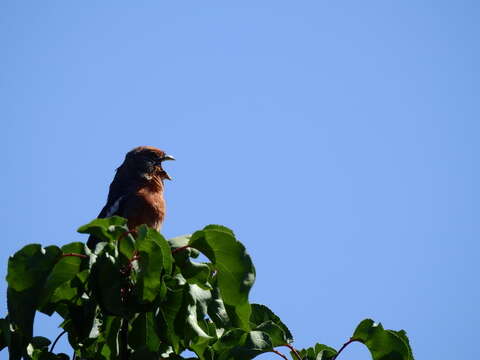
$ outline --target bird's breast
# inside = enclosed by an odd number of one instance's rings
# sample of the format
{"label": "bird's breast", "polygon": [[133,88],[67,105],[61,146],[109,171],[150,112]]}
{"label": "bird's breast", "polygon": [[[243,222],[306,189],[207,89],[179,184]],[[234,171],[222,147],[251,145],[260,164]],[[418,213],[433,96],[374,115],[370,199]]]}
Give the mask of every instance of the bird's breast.
{"label": "bird's breast", "polygon": [[152,189],[146,187],[138,190],[135,195],[138,206],[135,206],[135,211],[133,211],[128,218],[130,228],[134,228],[142,224],[146,224],[150,227],[160,230],[162,224],[165,216],[166,205],[163,195],[163,191],[152,191]]}

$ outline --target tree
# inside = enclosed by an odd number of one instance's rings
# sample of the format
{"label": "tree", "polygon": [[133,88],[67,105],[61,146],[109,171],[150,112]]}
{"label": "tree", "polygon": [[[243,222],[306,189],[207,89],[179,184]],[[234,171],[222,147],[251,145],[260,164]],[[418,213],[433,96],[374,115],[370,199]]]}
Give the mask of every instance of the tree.
{"label": "tree", "polygon": [[[55,343],[65,333],[74,351],[73,359],[104,360],[114,359],[129,360],[183,359],[182,352],[187,349],[192,351],[202,360],[251,359],[262,353],[273,352],[287,360],[280,350],[283,346],[295,360],[335,360],[347,345],[359,341],[367,346],[374,360],[414,360],[405,331],[384,330],[382,326],[369,319],[364,320],[358,325],[351,338],[338,350],[319,343],[308,349],[298,350],[293,347],[293,336],[285,324],[265,305],[249,303],[248,296],[255,279],[255,269],[249,255],[230,229],[217,225],[210,225],[192,234],[166,240],[156,230],[143,226],[134,231],[129,231],[124,218],[113,217],[95,220],[79,229],[80,233],[92,234],[103,241],[92,251],[79,241],[60,247],[29,244],[9,258],[7,281],[8,316],[0,321],[0,349],[8,348],[11,360],[26,359],[41,360],[70,359],[68,355],[54,353]],[[51,315],[56,312],[64,319],[60,326],[65,329],[54,342],[42,336],[33,336],[33,324],[36,311]],[[201,253],[206,256],[210,262],[194,261]]]}

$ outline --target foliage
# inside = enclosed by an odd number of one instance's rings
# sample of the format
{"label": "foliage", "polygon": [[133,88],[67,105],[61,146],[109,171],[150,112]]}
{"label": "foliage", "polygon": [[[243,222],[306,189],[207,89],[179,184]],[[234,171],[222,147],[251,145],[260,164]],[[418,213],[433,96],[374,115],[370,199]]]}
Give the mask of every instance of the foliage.
{"label": "foliage", "polygon": [[[182,359],[182,351],[189,349],[201,360],[251,359],[264,352],[273,352],[285,358],[277,349],[285,345],[291,352],[292,358],[307,360],[335,359],[349,342],[358,341],[368,346],[374,360],[414,360],[405,332],[388,330],[368,319],[359,324],[352,337],[338,352],[332,348],[319,344],[307,349],[297,351],[293,346],[293,336],[285,324],[267,306],[249,303],[248,296],[255,279],[255,268],[243,245],[236,239],[232,231],[222,226],[211,225],[191,235],[166,240],[155,230],[142,225],[134,232],[129,231],[123,218],[113,217],[105,219],[97,219],[79,229],[80,233],[93,234],[102,241],[92,251],[82,243],[71,243],[60,248],[56,246],[43,247],[38,244],[29,244],[9,258],[8,266],[8,316],[0,320],[0,349],[8,348],[11,360],[23,358],[37,360],[69,359],[68,355],[54,353],[55,342],[33,334],[34,317],[37,311],[50,315],[56,312],[64,319],[60,326],[67,335],[76,359],[106,360],[111,359],[131,360],[168,358],[173,360]],[[195,261],[201,252],[210,262]]]}

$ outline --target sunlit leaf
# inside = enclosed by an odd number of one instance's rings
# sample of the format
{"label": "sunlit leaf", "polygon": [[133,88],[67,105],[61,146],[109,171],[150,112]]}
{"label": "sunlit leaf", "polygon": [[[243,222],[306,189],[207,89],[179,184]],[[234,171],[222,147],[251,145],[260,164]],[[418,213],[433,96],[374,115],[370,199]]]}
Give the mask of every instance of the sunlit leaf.
{"label": "sunlit leaf", "polygon": [[[126,353],[129,360],[184,360],[185,349],[195,353],[199,360],[250,360],[261,354],[274,351],[276,347],[293,344],[293,337],[287,326],[265,305],[249,303],[248,296],[255,279],[255,270],[249,255],[230,229],[219,225],[210,225],[192,235],[184,235],[167,241],[155,230],[143,225],[127,233],[126,220],[118,217],[98,219],[78,229],[101,240],[93,251],[81,243],[67,244],[60,249],[55,246],[44,248],[36,244],[26,246],[9,259],[7,280],[9,316],[0,320],[0,350],[8,345],[9,360],[67,360],[66,354],[54,354],[49,351],[50,340],[40,336],[33,337],[32,330],[35,311],[39,310],[49,314],[56,313],[64,320],[59,326],[66,330],[69,341],[75,351],[77,360],[103,360],[122,359]],[[368,319],[360,323],[349,342],[361,342],[367,346],[374,360],[414,360],[405,331],[384,330],[382,326]],[[302,360],[331,360],[338,355],[336,349],[317,343],[315,346],[298,351]],[[205,262],[193,261],[202,253],[209,259]],[[292,352],[292,358],[297,359],[297,354]]]}
{"label": "sunlit leaf", "polygon": [[121,236],[125,234],[128,230],[127,224],[127,220],[121,217],[117,216],[106,218],[99,218],[94,220],[87,224],[82,226],[77,230],[79,233],[90,234],[99,240],[107,242],[117,240]]}
{"label": "sunlit leaf", "polygon": [[[277,346],[293,343],[293,337],[290,331],[286,325],[281,321],[279,317],[270,310],[267,306],[259,304],[251,304],[252,311],[250,319],[252,328],[257,330],[261,330],[266,332],[272,337],[272,341],[276,347]],[[272,326],[273,323],[276,326]],[[281,331],[280,333],[278,329]]]}
{"label": "sunlit leaf", "polygon": [[155,230],[142,225],[138,230],[138,235],[135,243],[138,254],[138,263],[137,290],[141,301],[153,301],[159,294],[161,286],[161,281],[162,271],[170,275],[172,267],[172,257],[170,248],[166,240]]}
{"label": "sunlit leaf", "polygon": [[352,337],[352,338],[365,344],[369,350],[374,360],[413,360],[412,352],[410,347],[406,338],[405,332],[397,332],[389,330],[384,330],[382,325],[370,319],[364,319],[357,327]]}
{"label": "sunlit leaf", "polygon": [[[88,260],[75,256],[63,256],[56,262],[45,283],[40,304],[39,305],[39,309],[51,316],[53,309],[46,309],[46,306],[55,292],[63,285],[73,279],[81,270],[82,261],[85,265]],[[66,245],[61,248],[62,254],[76,254],[85,255],[85,245],[79,242]],[[64,289],[59,291],[66,291]]]}
{"label": "sunlit leaf", "polygon": [[250,257],[246,252],[245,247],[235,239],[233,232],[227,228],[215,225],[210,225],[203,230],[197,232],[192,235],[189,246],[197,249],[206,255],[212,262],[217,272],[219,290],[223,299],[226,310],[234,326],[240,327],[246,330],[250,330],[250,325],[249,321],[251,312],[248,296],[250,290],[253,285],[255,278],[255,270]]}
{"label": "sunlit leaf", "polygon": [[[40,301],[42,300],[41,295],[47,278],[55,264],[61,256],[61,250],[55,246],[51,246],[44,248],[37,244],[32,244],[26,246],[9,258],[7,278],[8,285],[7,296],[7,303],[9,314],[9,319],[18,329],[18,333],[15,338],[15,342],[17,350],[24,347],[31,340],[33,329],[33,323],[36,309]],[[14,359],[19,354],[14,354]]]}
{"label": "sunlit leaf", "polygon": [[[302,360],[328,360],[334,358],[337,354],[336,350],[328,346],[321,344],[317,344],[314,346],[306,349],[298,350],[299,355],[301,356]],[[292,351],[291,353],[290,353],[293,360],[297,357]]]}

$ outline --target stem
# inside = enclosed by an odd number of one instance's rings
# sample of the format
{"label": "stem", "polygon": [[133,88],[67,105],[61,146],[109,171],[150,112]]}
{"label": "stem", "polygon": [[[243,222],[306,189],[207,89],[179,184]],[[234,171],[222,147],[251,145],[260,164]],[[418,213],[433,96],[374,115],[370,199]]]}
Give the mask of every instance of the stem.
{"label": "stem", "polygon": [[61,255],[62,257],[66,257],[70,256],[84,258],[88,258],[88,256],[83,254],[73,253],[66,253]]}
{"label": "stem", "polygon": [[288,347],[295,355],[295,356],[298,360],[302,360],[301,356],[300,355],[295,348],[291,345],[287,343],[287,344],[282,345]]}
{"label": "stem", "polygon": [[182,251],[190,247],[189,245],[185,245],[187,246],[183,246],[172,250],[172,254],[174,254],[174,253]]}
{"label": "stem", "polygon": [[358,339],[354,338],[350,338],[349,341],[348,341],[345,343],[343,345],[339,350],[336,355],[332,358],[332,360],[336,360],[337,358],[344,349],[350,344],[354,342],[362,342]]}
{"label": "stem", "polygon": [[63,332],[59,334],[53,343],[51,347],[49,352],[52,353],[53,353],[54,348],[56,344],[61,337],[62,336],[68,331],[64,330]]}
{"label": "stem", "polygon": [[274,349],[272,349],[271,352],[275,353],[283,358],[283,359],[288,360],[288,359],[285,355]]}
{"label": "stem", "polygon": [[140,259],[140,256],[137,250],[135,250],[131,259],[129,261],[130,266],[132,262]]}

